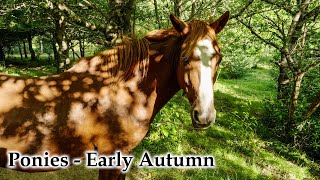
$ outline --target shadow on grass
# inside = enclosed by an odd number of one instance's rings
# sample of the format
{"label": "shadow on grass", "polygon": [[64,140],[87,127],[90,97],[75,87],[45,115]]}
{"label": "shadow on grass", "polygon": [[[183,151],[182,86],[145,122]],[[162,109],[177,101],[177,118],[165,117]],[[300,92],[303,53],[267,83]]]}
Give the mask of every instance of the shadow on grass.
{"label": "shadow on grass", "polygon": [[8,169],[0,168],[0,179],[3,180],[32,180],[37,179],[58,180],[65,179],[94,180],[98,179],[98,173],[96,169],[86,169],[84,165],[81,165],[77,166],[72,166],[67,169],[60,170],[48,172],[31,173],[21,172],[13,170]]}
{"label": "shadow on grass", "polygon": [[[268,128],[264,121],[263,122],[264,108],[262,102],[252,102],[248,105],[244,100],[235,97],[218,91],[216,97],[217,110],[221,112],[230,112],[226,114],[235,114],[232,112],[237,112],[241,111],[245,116],[237,115],[236,114],[236,118],[223,118],[223,122],[218,120],[218,124],[226,128],[231,130],[235,128],[237,123],[244,123],[245,126],[250,127],[248,130],[254,132],[258,138],[264,141],[268,144],[264,149],[285,158],[289,161],[293,161],[295,163],[300,166],[307,166],[311,174],[316,177],[320,179],[320,166],[306,157],[306,154],[294,148],[275,139],[274,136]],[[252,153],[256,153],[250,148],[243,148],[243,146],[238,146],[239,150],[243,153],[248,155],[252,155]],[[244,136],[243,130],[237,131],[241,129],[241,124],[240,129],[236,130],[239,136]],[[252,122],[248,122],[248,116],[255,117]],[[220,108],[218,107],[220,103]]]}
{"label": "shadow on grass", "polygon": [[[189,103],[179,94],[170,101],[162,111],[171,111],[171,107],[180,114],[184,114],[184,116],[170,120],[181,123],[175,124],[161,124],[161,120],[171,118],[165,113],[158,115],[154,123],[161,126],[152,126],[150,136],[145,139],[134,151],[136,157],[140,157],[143,151],[147,150],[153,155],[160,154],[164,154],[168,152],[179,154],[196,154],[201,155],[210,154],[215,156],[217,164],[217,168],[213,170],[172,170],[167,170],[165,174],[160,170],[146,170],[146,172],[138,172],[145,170],[137,169],[133,169],[133,174],[153,174],[151,179],[160,179],[164,177],[168,178],[175,174],[181,174],[185,177],[193,179],[201,178],[214,179],[275,179],[295,179],[304,178],[308,174],[303,168],[298,169],[299,167],[291,163],[289,158],[285,159],[281,157],[277,151],[272,150],[272,145],[273,140],[267,129],[261,121],[263,107],[261,102],[256,101],[250,102],[223,92],[217,91],[215,94],[215,105],[218,112],[216,123],[206,131],[198,131],[192,130],[191,120],[189,116]],[[162,136],[160,127],[165,125],[167,129],[171,126],[177,126],[180,133],[176,134],[169,133],[167,137]],[[179,104],[178,109],[173,105]],[[315,177],[316,175],[311,172]]]}
{"label": "shadow on grass", "polygon": [[[229,130],[231,122],[225,116],[222,120],[220,114],[217,119],[218,123],[214,125],[206,131],[197,131],[192,129],[191,120],[189,113],[190,106],[188,101],[184,98],[181,98],[181,92],[179,92],[166,106],[163,111],[172,107],[181,114],[186,116],[176,118],[171,120],[181,122],[180,124],[172,124],[168,126],[179,126],[179,135],[171,134],[167,137],[163,137],[158,127],[151,127],[151,133],[134,151],[136,157],[140,157],[143,151],[148,150],[152,155],[160,154],[164,154],[168,152],[180,154],[198,154],[200,155],[211,154],[215,156],[218,165],[217,169],[205,170],[189,170],[183,171],[179,170],[173,171],[191,179],[203,178],[212,179],[226,178],[253,179],[270,179],[270,176],[261,175],[244,162],[246,160],[240,160],[245,164],[238,163],[238,160],[231,160],[223,156],[229,152],[234,156],[245,156],[243,152],[237,152],[240,148],[231,143],[239,137],[236,131]],[[243,103],[237,99],[233,99],[222,93],[216,93],[216,99],[218,112],[230,112],[243,106]],[[154,124],[161,124],[162,119],[167,119],[166,114],[161,112],[156,118]],[[164,175],[160,172],[154,172],[153,179],[160,179],[164,177],[170,177],[171,173]],[[134,174],[138,173],[139,169],[134,169]],[[179,104],[178,109],[173,105]],[[249,159],[251,157],[245,157]],[[151,170],[147,170],[148,173]]]}

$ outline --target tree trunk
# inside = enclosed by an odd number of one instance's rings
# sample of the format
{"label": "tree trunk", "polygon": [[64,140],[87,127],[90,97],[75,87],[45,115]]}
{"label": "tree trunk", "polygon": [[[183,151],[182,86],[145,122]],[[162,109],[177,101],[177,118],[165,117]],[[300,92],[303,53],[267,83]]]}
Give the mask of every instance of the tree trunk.
{"label": "tree trunk", "polygon": [[130,20],[131,22],[131,16],[133,12],[134,8],[135,0],[112,0],[110,1],[109,2],[109,6],[110,8],[109,13],[110,19],[113,21],[109,23],[117,30],[118,34],[129,34],[132,32],[131,25]]}
{"label": "tree trunk", "polygon": [[294,83],[293,90],[291,95],[289,108],[288,113],[288,127],[287,131],[289,131],[294,128],[295,128],[294,115],[297,107],[298,101],[298,99],[300,92],[301,83],[305,74],[304,72],[300,73],[295,73],[294,78]]}
{"label": "tree trunk", "polygon": [[4,46],[0,43],[0,61],[5,61],[5,57],[4,50],[3,51]]}
{"label": "tree trunk", "polygon": [[32,61],[36,61],[35,51],[33,50],[32,41],[32,37],[30,34],[27,39],[28,39],[28,43],[29,49],[31,55],[31,59]]}
{"label": "tree trunk", "polygon": [[72,56],[74,62],[75,60],[75,53],[72,47]]}
{"label": "tree trunk", "polygon": [[20,56],[20,59],[23,60],[23,56],[20,44],[20,42],[18,42],[18,48]]}
{"label": "tree trunk", "polygon": [[52,39],[51,43],[54,55],[54,60],[56,68],[56,73],[60,73],[61,72],[60,67],[60,58],[57,50],[56,43],[56,38],[57,40],[56,35],[56,34],[54,31],[52,34]]}
{"label": "tree trunk", "polygon": [[277,99],[280,100],[286,100],[289,98],[290,94],[290,80],[288,76],[288,71],[289,71],[285,56],[282,52],[281,54],[281,61],[278,63],[277,64],[279,68],[279,74],[277,82]]}
{"label": "tree trunk", "polygon": [[320,107],[320,91],[316,98],[314,102],[309,106],[308,110],[305,114],[304,116],[306,120],[307,119],[318,109],[316,108],[319,108]]}
{"label": "tree trunk", "polygon": [[158,24],[158,28],[161,29],[161,24],[159,16],[158,9],[157,0],[154,0],[154,6],[155,10],[156,22]]}
{"label": "tree trunk", "polygon": [[58,64],[59,68],[57,68],[57,72],[59,73],[67,69],[67,65],[70,63],[69,56],[69,43],[67,42],[66,35],[65,30],[66,32],[66,21],[64,16],[62,16],[58,13],[54,13],[55,29],[55,42],[58,46],[58,51],[57,49],[58,57],[58,58],[56,62]]}
{"label": "tree trunk", "polygon": [[43,54],[44,50],[43,46],[43,42],[41,38],[39,43],[40,47],[40,53]]}
{"label": "tree trunk", "polygon": [[195,13],[196,4],[196,0],[192,0],[191,11],[189,19],[192,19],[194,17]]}
{"label": "tree trunk", "polygon": [[174,0],[174,12],[175,16],[178,16],[176,17],[181,18],[181,10],[182,0]]}
{"label": "tree trunk", "polygon": [[8,52],[12,55],[14,55],[14,50],[15,49],[11,48],[11,46],[8,47]]}
{"label": "tree trunk", "polygon": [[132,35],[135,35],[136,33],[135,34],[136,30],[136,23],[137,15],[136,17],[137,13],[136,15],[137,11],[136,13],[137,7],[135,2],[134,6],[133,15],[132,22],[133,20],[132,25],[132,29],[131,27],[132,31]]}
{"label": "tree trunk", "polygon": [[80,56],[83,57],[85,56],[85,51],[84,40],[79,39],[79,46],[80,52]]}
{"label": "tree trunk", "polygon": [[28,57],[26,47],[25,40],[23,40],[23,45],[24,55],[27,60]]}

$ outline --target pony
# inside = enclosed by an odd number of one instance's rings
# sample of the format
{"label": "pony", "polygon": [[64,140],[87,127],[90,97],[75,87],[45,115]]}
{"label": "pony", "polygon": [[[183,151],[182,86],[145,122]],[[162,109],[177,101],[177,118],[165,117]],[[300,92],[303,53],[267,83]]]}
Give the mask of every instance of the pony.
{"label": "pony", "polygon": [[[185,92],[192,107],[190,112],[194,129],[205,129],[215,122],[216,112],[214,105],[214,84],[216,80],[218,67],[222,57],[216,36],[225,26],[229,18],[229,11],[225,13],[211,24],[198,20],[194,20],[187,23],[172,15],[169,16],[173,27],[167,29],[157,30],[147,34],[144,38],[126,40],[121,44],[91,57],[81,58],[68,70],[62,74],[34,78],[18,77],[0,74],[0,167],[7,167],[7,151],[14,151],[30,155],[40,155],[47,151],[50,155],[67,155],[71,158],[82,158],[85,151],[94,150],[103,155],[109,155],[117,151],[127,154],[142,141],[146,135],[153,120],[158,111],[181,89]],[[124,179],[126,175],[121,173],[119,169],[99,169],[99,179]],[[26,169],[16,166],[16,170],[27,171],[46,171],[49,169]]]}

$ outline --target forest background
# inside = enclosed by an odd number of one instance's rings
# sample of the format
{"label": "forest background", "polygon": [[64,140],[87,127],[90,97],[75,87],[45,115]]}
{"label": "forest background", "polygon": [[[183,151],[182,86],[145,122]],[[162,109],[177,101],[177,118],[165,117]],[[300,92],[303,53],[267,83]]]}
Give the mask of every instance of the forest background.
{"label": "forest background", "polygon": [[[171,0],[85,0],[81,1],[71,0],[1,0],[0,5],[0,69],[2,73],[24,76],[39,76],[60,73],[69,68],[78,58],[95,54],[114,45],[120,40],[119,35],[142,37],[152,30],[171,27],[169,15],[173,14],[185,21],[200,19],[211,22],[228,9],[231,13],[230,21],[218,38],[221,45],[224,57],[219,72],[219,78],[215,88],[215,102],[218,112],[217,123],[206,131],[195,131],[191,129],[191,120],[189,116],[189,104],[180,91],[157,115],[147,138],[132,153],[138,157],[147,149],[151,154],[163,154],[169,151],[176,154],[213,154],[216,158],[217,168],[213,170],[203,169],[140,169],[132,167],[130,178],[155,179],[172,178],[183,179],[187,178],[226,179],[316,179],[320,178],[320,42],[320,0]],[[78,177],[84,179],[93,179],[97,177],[97,170],[88,170],[82,166],[55,172],[30,174],[0,169],[0,179],[51,178],[56,179]]]}

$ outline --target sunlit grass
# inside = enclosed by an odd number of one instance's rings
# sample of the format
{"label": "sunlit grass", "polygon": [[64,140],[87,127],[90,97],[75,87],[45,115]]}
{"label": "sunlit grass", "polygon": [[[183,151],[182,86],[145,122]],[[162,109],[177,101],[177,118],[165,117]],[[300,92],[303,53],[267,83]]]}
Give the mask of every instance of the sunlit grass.
{"label": "sunlit grass", "polygon": [[247,75],[244,78],[240,79],[218,79],[216,86],[216,90],[217,90],[232,96],[238,98],[245,100],[254,101],[261,101],[265,98],[271,98],[275,96],[276,92],[276,84],[272,77],[270,75],[270,71],[271,70],[260,67],[262,68],[256,69],[251,69]]}
{"label": "sunlit grass", "polygon": [[[265,128],[259,122],[259,118],[263,113],[263,100],[266,98],[274,98],[276,94],[275,80],[270,73],[271,66],[259,66],[259,68],[251,70],[247,76],[242,79],[219,79],[217,83],[215,97],[215,105],[218,112],[217,123],[206,131],[198,131],[190,130],[191,124],[188,102],[185,100],[181,103],[181,93],[177,94],[161,112],[157,117],[155,121],[156,124],[161,124],[168,114],[178,111],[184,123],[175,125],[178,118],[172,118],[172,123],[169,127],[173,126],[177,126],[179,134],[173,134],[169,133],[168,137],[163,137],[161,129],[154,128],[150,134],[140,146],[134,151],[138,158],[143,150],[147,150],[153,154],[162,154],[166,152],[170,152],[180,154],[211,154],[215,156],[217,165],[216,169],[181,170],[155,169],[146,169],[142,170],[136,168],[132,170],[133,175],[140,177],[154,179],[165,179],[169,177],[176,179],[282,179],[294,179],[315,178],[309,171],[309,166],[300,166],[294,163],[271,150],[269,142],[262,139],[256,131],[263,132],[262,128]],[[174,104],[178,104],[180,108],[176,109],[169,109]],[[166,122],[162,124],[168,127]]]}
{"label": "sunlit grass", "polygon": [[0,73],[8,74],[16,76],[36,77],[45,76],[49,74],[53,74],[55,72],[55,68],[53,67],[43,66],[31,68],[18,68],[13,66],[11,67],[1,67],[0,65]]}

